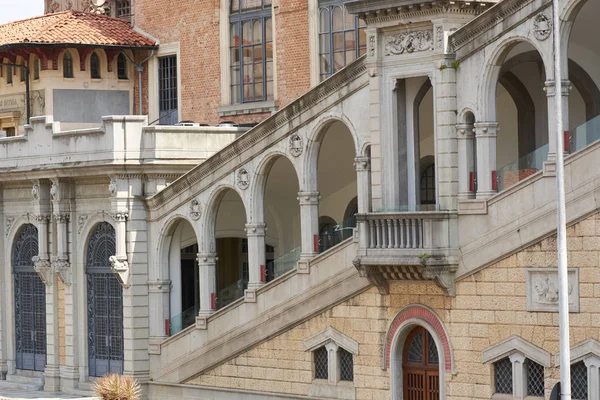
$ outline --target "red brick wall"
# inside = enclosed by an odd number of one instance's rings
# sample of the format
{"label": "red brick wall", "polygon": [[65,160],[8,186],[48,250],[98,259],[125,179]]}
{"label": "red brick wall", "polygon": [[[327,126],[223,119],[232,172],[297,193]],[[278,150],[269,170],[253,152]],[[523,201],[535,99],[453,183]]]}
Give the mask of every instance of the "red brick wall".
{"label": "red brick wall", "polygon": [[[270,114],[260,114],[220,117],[217,109],[221,106],[220,33],[220,0],[136,0],[135,5],[135,23],[140,29],[156,38],[162,43],[180,42],[180,49],[182,109],[182,119],[214,125],[221,121],[248,122],[260,122]],[[310,86],[310,75],[308,41],[308,0],[275,0],[274,5],[277,53],[277,98],[279,107],[284,106],[308,90]],[[147,97],[147,88],[143,91]]]}

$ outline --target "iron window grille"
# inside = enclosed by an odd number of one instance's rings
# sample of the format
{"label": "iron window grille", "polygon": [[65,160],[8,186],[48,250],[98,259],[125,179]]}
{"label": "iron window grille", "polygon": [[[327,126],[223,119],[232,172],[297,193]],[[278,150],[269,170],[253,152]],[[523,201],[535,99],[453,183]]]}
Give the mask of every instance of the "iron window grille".
{"label": "iron window grille", "polygon": [[273,82],[274,73],[273,64],[272,9],[271,0],[232,0],[230,18],[230,53],[231,103],[236,104],[272,100],[274,91]]}
{"label": "iron window grille", "polygon": [[314,363],[315,379],[323,379],[328,380],[328,352],[325,347],[321,347],[313,352],[314,358]]}
{"label": "iron window grille", "polygon": [[544,367],[541,365],[530,360],[526,360],[526,365],[527,387],[527,395],[529,396],[544,397]]}
{"label": "iron window grille", "polygon": [[35,56],[34,57],[34,70],[33,72],[34,76],[34,80],[39,80],[40,76],[40,65],[39,58]]}
{"label": "iron window grille", "polygon": [[582,361],[575,364],[571,365],[571,382],[572,400],[588,400],[588,383],[587,368],[584,362]]}
{"label": "iron window grille", "polygon": [[353,355],[349,352],[342,348],[339,348],[338,352],[339,354],[340,381],[353,381],[354,374],[353,373]]}
{"label": "iron window grille", "polygon": [[174,55],[163,57],[159,57],[159,64],[158,74],[159,82],[159,109],[160,125],[175,125],[178,121],[178,100],[177,57]]}
{"label": "iron window grille", "polygon": [[73,66],[73,59],[71,54],[69,51],[65,51],[64,55],[63,56],[63,77],[66,78],[72,78],[74,77]]}
{"label": "iron window grille", "polygon": [[7,75],[6,80],[7,84],[12,84],[13,82],[13,67],[11,66],[7,66]]}
{"label": "iron window grille", "polygon": [[359,57],[366,53],[366,24],[361,19],[347,12],[344,3],[350,0],[321,0],[319,3],[319,51],[320,73],[321,81],[332,75]]}
{"label": "iron window grille", "polygon": [[116,3],[116,16],[120,18],[127,17],[131,16],[131,5],[129,0],[117,0]]}
{"label": "iron window grille", "polygon": [[90,62],[90,68],[91,78],[94,79],[101,79],[100,64],[100,60],[96,52],[91,53]]}
{"label": "iron window grille", "polygon": [[508,357],[506,357],[494,363],[495,392],[501,394],[513,394],[512,366],[512,363]]}
{"label": "iron window grille", "polygon": [[118,57],[117,58],[117,69],[118,79],[124,80],[128,80],[127,65],[127,61],[125,56],[123,53],[119,53]]}

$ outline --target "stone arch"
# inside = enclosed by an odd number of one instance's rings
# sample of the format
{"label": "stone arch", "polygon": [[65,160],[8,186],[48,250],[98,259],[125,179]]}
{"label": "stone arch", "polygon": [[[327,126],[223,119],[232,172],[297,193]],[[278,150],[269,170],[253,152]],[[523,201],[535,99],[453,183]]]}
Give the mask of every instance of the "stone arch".
{"label": "stone arch", "polygon": [[105,51],[101,48],[97,48],[92,51],[86,55],[85,64],[86,68],[86,72],[91,73],[91,60],[92,54],[96,53],[99,59],[100,69],[100,76],[102,80],[105,76],[104,75],[108,73],[108,58]]}
{"label": "stone arch", "polygon": [[573,22],[576,18],[578,14],[582,7],[586,4],[588,0],[567,0],[562,9],[560,13],[559,19],[562,21]]}
{"label": "stone arch", "polygon": [[69,52],[72,58],[73,64],[73,76],[75,77],[80,71],[80,56],[79,52],[75,49],[71,48],[68,48],[61,51],[57,59],[58,63],[58,70],[62,76],[63,72],[64,56],[66,52]]}
{"label": "stone arch", "polygon": [[414,304],[406,307],[399,311],[393,320],[386,336],[386,340],[384,344],[384,369],[390,369],[391,388],[392,398],[402,398],[403,386],[402,378],[403,374],[402,367],[402,355],[405,343],[408,336],[413,329],[417,327],[423,327],[430,333],[435,342],[438,353],[439,365],[440,399],[446,399],[446,373],[452,373],[454,364],[450,346],[448,340],[449,336],[442,322],[431,308],[421,305]]}
{"label": "stone arch", "polygon": [[457,120],[461,124],[469,125],[473,125],[476,121],[475,113],[472,107],[466,107],[462,109],[458,115]]}
{"label": "stone arch", "polygon": [[180,223],[184,221],[188,223],[192,228],[199,244],[199,237],[197,227],[187,216],[178,213],[171,215],[166,219],[163,222],[159,230],[156,262],[157,271],[160,275],[160,279],[166,279],[169,275],[169,252],[171,245],[171,240],[175,230],[176,230]]}
{"label": "stone arch", "polygon": [[110,224],[115,228],[116,222],[112,215],[105,211],[101,211],[94,214],[87,219],[81,230],[81,235],[83,246],[78,246],[80,254],[78,254],[79,258],[82,262],[85,269],[85,262],[86,256],[87,244],[97,225],[103,222],[106,222]]}
{"label": "stone arch", "polygon": [[251,217],[246,197],[233,185],[223,183],[214,188],[209,195],[204,212],[202,227],[202,235],[199,236],[200,242],[198,243],[201,253],[214,253],[216,250],[215,235],[216,237],[216,224],[219,207],[223,198],[229,189],[234,191],[240,198],[244,207],[247,224]]}

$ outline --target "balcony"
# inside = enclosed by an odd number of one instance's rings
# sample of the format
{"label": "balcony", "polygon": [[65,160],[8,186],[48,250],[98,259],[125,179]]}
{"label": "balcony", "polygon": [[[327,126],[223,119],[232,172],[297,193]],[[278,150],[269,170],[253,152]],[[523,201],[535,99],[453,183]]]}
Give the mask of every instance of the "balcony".
{"label": "balcony", "polygon": [[456,231],[457,216],[453,213],[436,211],[428,212],[396,212],[357,214],[359,247],[354,264],[359,271],[384,293],[388,293],[389,281],[432,281],[443,289],[445,294],[454,296],[454,273],[458,267],[457,240],[451,233]]}

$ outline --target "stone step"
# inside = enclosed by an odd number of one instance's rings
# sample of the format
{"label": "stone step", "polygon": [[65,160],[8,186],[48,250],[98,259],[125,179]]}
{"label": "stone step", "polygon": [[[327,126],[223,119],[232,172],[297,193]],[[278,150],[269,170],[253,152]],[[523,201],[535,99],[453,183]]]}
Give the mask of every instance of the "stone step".
{"label": "stone step", "polygon": [[43,390],[44,383],[42,378],[34,378],[26,377],[15,375],[7,375],[6,380],[0,382],[0,390],[7,389],[14,390],[35,391],[39,391]]}
{"label": "stone step", "polygon": [[78,396],[84,398],[90,398],[95,396],[92,390],[93,384],[85,383],[87,384],[83,384],[79,383],[80,388],[63,388],[63,392],[72,395]]}

